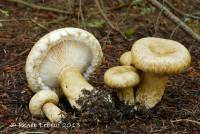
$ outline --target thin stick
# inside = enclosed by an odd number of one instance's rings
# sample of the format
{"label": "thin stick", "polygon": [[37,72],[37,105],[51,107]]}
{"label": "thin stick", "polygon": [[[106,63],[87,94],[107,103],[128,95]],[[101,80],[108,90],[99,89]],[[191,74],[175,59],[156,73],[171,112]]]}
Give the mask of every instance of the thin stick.
{"label": "thin stick", "polygon": [[40,23],[39,23],[33,19],[30,20],[39,27],[47,31],[48,32],[50,32],[48,28],[42,24]]}
{"label": "thin stick", "polygon": [[95,2],[97,6],[97,7],[100,12],[102,16],[106,21],[111,28],[116,31],[120,33],[123,37],[123,38],[127,40],[127,37],[118,29],[120,28],[115,27],[112,23],[108,18],[104,12],[101,8],[100,4],[98,0],[95,0]]}
{"label": "thin stick", "polygon": [[177,17],[168,9],[159,2],[156,0],[146,0],[149,2],[154,6],[159,9],[162,10],[163,10],[164,15],[167,17],[177,25],[179,25],[181,29],[182,29],[188,34],[192,37],[199,42],[200,42],[200,37],[197,33],[193,32],[193,30],[189,27],[182,21]]}
{"label": "thin stick", "polygon": [[22,0],[8,0],[8,1],[20,4],[30,7],[35,9],[48,11],[64,14],[70,14],[70,13],[63,10],[58,9],[49,7],[39,6],[35,4],[26,2]]}
{"label": "thin stick", "polygon": [[171,40],[173,36],[177,30],[177,29],[181,26],[177,25],[172,32],[170,36],[170,38]]}
{"label": "thin stick", "polygon": [[66,20],[67,18],[68,20],[68,16],[64,16],[66,17],[59,18],[55,20],[53,20],[49,22],[46,23],[50,24],[55,24]]}
{"label": "thin stick", "polygon": [[24,18],[26,19],[0,19],[0,22],[5,22],[18,21],[30,21],[30,19],[26,18],[28,19]]}
{"label": "thin stick", "polygon": [[123,3],[125,4],[121,4],[118,6],[113,7],[109,9],[108,10],[108,11],[117,10],[121,9],[122,8],[128,7],[131,3]]}
{"label": "thin stick", "polygon": [[190,122],[195,124],[200,125],[200,122],[194,120],[186,119],[180,119],[176,120],[172,120],[171,122],[184,122],[182,121],[186,122]]}
{"label": "thin stick", "polygon": [[164,3],[166,3],[169,8],[170,8],[176,12],[181,15],[189,18],[196,19],[200,20],[200,17],[199,16],[195,16],[191,14],[188,14],[178,9],[172,5],[169,1],[165,0]]}
{"label": "thin stick", "polygon": [[79,0],[79,9],[81,18],[83,25],[83,26],[86,30],[86,26],[85,19],[83,14],[82,5],[82,0]]}
{"label": "thin stick", "polygon": [[12,59],[8,60],[7,61],[0,64],[0,68],[1,68],[6,65],[9,64],[9,63],[14,61],[21,56],[22,56],[28,52],[30,51],[29,47],[28,49],[26,49],[20,53],[18,54],[17,55],[17,56]]}
{"label": "thin stick", "polygon": [[107,17],[104,12],[101,8],[100,4],[98,0],[95,0],[95,2],[100,12],[103,17],[107,22],[112,29],[117,29],[115,27]]}
{"label": "thin stick", "polygon": [[154,27],[155,32],[154,36],[155,34],[156,36],[159,29],[160,21],[159,23],[160,17],[161,17],[163,12],[163,7],[158,16]]}

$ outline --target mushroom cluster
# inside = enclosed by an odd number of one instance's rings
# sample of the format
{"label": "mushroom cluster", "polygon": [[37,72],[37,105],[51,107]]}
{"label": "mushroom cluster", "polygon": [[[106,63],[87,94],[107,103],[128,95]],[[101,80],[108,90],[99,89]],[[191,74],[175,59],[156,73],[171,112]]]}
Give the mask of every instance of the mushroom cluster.
{"label": "mushroom cluster", "polygon": [[[88,79],[91,73],[101,64],[103,55],[99,42],[92,34],[84,30],[76,28],[63,28],[51,32],[42,37],[32,48],[27,58],[25,69],[28,84],[30,88],[36,94],[30,99],[29,107],[31,114],[36,117],[47,117],[52,122],[60,122],[65,116],[65,112],[63,111],[57,106],[59,102],[59,97],[65,96],[72,107],[80,110],[82,106],[76,102],[81,98],[85,97],[83,91],[86,90],[90,92],[95,91],[93,86],[87,82]],[[190,65],[191,59],[190,53],[188,51],[183,45],[175,41],[152,37],[146,37],[148,38],[143,38],[135,42],[132,47],[131,51],[125,52],[120,58],[120,62],[121,66],[112,67],[105,72],[104,77],[105,84],[114,89],[116,89],[119,100],[128,105],[134,105],[137,103],[147,109],[153,108],[161,99],[163,95],[167,81],[168,75],[180,73]]]}
{"label": "mushroom cluster", "polygon": [[[126,104],[133,105],[137,103],[139,107],[143,107],[146,109],[150,109],[154,107],[158,102],[160,102],[164,93],[168,77],[168,75],[180,73],[187,68],[188,68],[191,62],[191,57],[189,51],[183,45],[178,42],[171,40],[153,37],[147,37],[137,40],[133,45],[131,51],[124,53],[120,58],[120,63],[127,66],[121,66],[125,69],[118,69],[115,67],[111,68],[105,72],[104,79],[105,83],[112,88],[118,89],[118,94],[119,100],[124,101]],[[139,72],[136,77],[132,76],[134,71],[136,73],[137,68]],[[133,91],[132,87],[136,86]],[[133,67],[135,69],[129,69]],[[122,87],[121,84],[125,84]],[[140,77],[140,83],[139,80],[139,75]],[[134,95],[134,90],[136,94]]]}
{"label": "mushroom cluster", "polygon": [[63,28],[51,32],[42,37],[33,47],[30,52],[27,58],[26,63],[25,70],[28,83],[30,88],[35,94],[31,99],[29,104],[29,108],[32,115],[38,117],[42,117],[46,116],[51,122],[59,122],[64,116],[63,112],[56,106],[59,101],[59,97],[65,96],[72,107],[80,110],[81,106],[76,102],[80,97],[84,97],[83,90],[91,91],[94,89],[92,85],[86,82],[90,75],[101,63],[103,55],[100,44],[96,38],[90,33],[84,30],[76,28]]}

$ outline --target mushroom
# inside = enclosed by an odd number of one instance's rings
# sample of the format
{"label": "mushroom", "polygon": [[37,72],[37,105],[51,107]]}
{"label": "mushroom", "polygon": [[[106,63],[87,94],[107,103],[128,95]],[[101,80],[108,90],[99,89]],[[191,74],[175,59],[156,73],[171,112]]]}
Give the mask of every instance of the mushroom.
{"label": "mushroom", "polygon": [[41,90],[51,89],[55,91],[60,97],[63,92],[72,107],[79,109],[82,108],[76,102],[79,98],[83,96],[82,90],[86,90],[90,91],[93,90],[93,86],[89,84],[86,80],[90,75],[101,63],[103,54],[102,53],[101,47],[97,39],[90,33],[84,30],[76,28],[63,28],[51,32],[41,38],[33,47],[31,51],[28,56],[26,63],[26,74],[29,86],[32,90],[34,92]]}
{"label": "mushroom", "polygon": [[161,99],[164,93],[165,88],[169,74],[176,74],[181,72],[189,66],[191,61],[191,57],[190,54],[186,48],[181,44],[175,41],[166,39],[151,37],[147,37],[139,40],[134,43],[131,50],[133,63],[135,67],[143,71],[142,77],[141,78],[142,80],[137,91],[136,100],[141,106],[146,108],[147,109],[153,108]]}
{"label": "mushroom", "polygon": [[131,51],[130,51],[123,53],[120,57],[120,64],[125,65],[131,65],[132,63],[132,58]]}
{"label": "mushroom", "polygon": [[64,112],[59,109],[56,105],[58,104],[59,100],[58,96],[57,95],[54,91],[50,90],[40,90],[32,97],[29,103],[29,109],[32,115],[36,117],[45,117],[45,116],[51,121],[49,122],[55,123],[59,122],[65,117]]}
{"label": "mushroom", "polygon": [[124,101],[125,104],[129,105],[133,105],[135,102],[133,88],[135,86],[139,83],[140,79],[139,74],[138,76],[137,71],[134,67],[130,66],[115,66],[117,67],[113,67],[107,70],[104,75],[104,81],[109,87],[114,88],[117,90],[117,94],[120,100],[120,101]]}

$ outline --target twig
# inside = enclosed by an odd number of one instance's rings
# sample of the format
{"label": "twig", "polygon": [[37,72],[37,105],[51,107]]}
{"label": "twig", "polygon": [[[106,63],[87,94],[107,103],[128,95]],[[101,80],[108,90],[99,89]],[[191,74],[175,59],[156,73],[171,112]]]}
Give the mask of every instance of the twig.
{"label": "twig", "polygon": [[27,18],[23,19],[0,19],[0,22],[5,22],[18,21],[30,21],[30,19],[25,19]]}
{"label": "twig", "polygon": [[29,52],[30,49],[28,49],[30,48],[26,49],[20,53],[19,54],[18,53],[16,57],[12,59],[7,61],[0,64],[0,68],[1,68],[6,65],[9,64],[9,63],[14,61],[18,58],[22,56],[28,52]]}
{"label": "twig", "polygon": [[200,125],[200,122],[194,120],[186,119],[177,119],[179,120],[174,120],[170,121],[173,123],[174,122],[190,122],[195,124]]}
{"label": "twig", "polygon": [[69,12],[72,13],[74,12],[74,5],[75,1],[73,0],[66,0],[63,2],[67,2],[66,5]]}
{"label": "twig", "polygon": [[98,0],[95,0],[95,2],[100,12],[103,17],[107,22],[111,28],[116,30],[116,28],[115,27],[107,17],[104,12],[101,8],[100,4]]}
{"label": "twig", "polygon": [[32,22],[41,28],[47,31],[48,33],[49,31],[49,29],[45,26],[43,24],[39,23],[33,19],[31,19]]}
{"label": "twig", "polygon": [[123,38],[127,40],[127,37],[118,29],[120,28],[115,27],[113,23],[112,25],[112,23],[108,18],[104,12],[101,8],[100,4],[98,0],[95,0],[95,2],[97,6],[97,7],[100,12],[102,16],[106,21],[111,28],[116,31],[120,33],[123,37]]}
{"label": "twig", "polygon": [[164,15],[166,16],[177,25],[180,25],[181,30],[182,29],[188,34],[192,37],[199,42],[200,42],[200,37],[197,33],[193,32],[193,30],[189,27],[182,21],[177,17],[168,9],[159,2],[156,0],[146,0],[149,2],[154,6],[159,9],[162,10],[163,10]]}
{"label": "twig", "polygon": [[125,7],[127,7],[132,3],[126,3],[122,4],[119,4],[121,5],[117,6],[107,9],[107,11],[118,10]]}
{"label": "twig", "polygon": [[177,25],[172,32],[170,36],[170,38],[171,40],[173,36],[177,30],[180,26],[181,25]]}
{"label": "twig", "polygon": [[22,0],[8,0],[8,1],[20,4],[30,7],[35,9],[48,11],[64,14],[72,14],[63,10],[58,9],[49,7],[39,6],[35,4],[26,2]]}
{"label": "twig", "polygon": [[128,7],[128,8],[134,5],[136,5],[141,2],[143,1],[141,0],[133,0],[127,3],[124,3],[114,7],[112,7],[109,9],[107,9],[107,11],[116,10],[126,7]]}
{"label": "twig", "polygon": [[66,20],[67,19],[69,18],[66,16],[64,17],[63,17],[50,21],[46,23],[51,24],[55,24]]}
{"label": "twig", "polygon": [[106,8],[105,8],[103,0],[99,0],[100,7],[101,7],[103,11],[106,11]]}
{"label": "twig", "polygon": [[159,22],[161,15],[162,17],[163,10],[161,10],[156,20],[156,22],[154,26],[154,28],[155,34],[153,35],[157,35],[157,33],[159,29],[160,22]]}
{"label": "twig", "polygon": [[[162,8],[156,20],[156,22],[154,26],[154,32],[155,30],[154,36],[158,34],[157,33],[159,29],[160,22],[159,22],[161,15],[162,17],[163,12],[163,8]],[[163,3],[164,5],[164,0]]]}
{"label": "twig", "polygon": [[81,18],[83,25],[84,28],[86,28],[85,20],[84,17],[82,9],[82,0],[79,0],[79,10]]}
{"label": "twig", "polygon": [[192,15],[199,16],[200,16],[200,12],[196,12],[192,13]]}
{"label": "twig", "polygon": [[188,14],[180,10],[175,7],[169,2],[167,0],[163,1],[167,4],[167,6],[179,14],[185,17],[191,18],[194,19],[198,19],[199,21],[200,17],[192,15],[193,14]]}
{"label": "twig", "polygon": [[195,0],[196,2],[200,4],[200,0]]}

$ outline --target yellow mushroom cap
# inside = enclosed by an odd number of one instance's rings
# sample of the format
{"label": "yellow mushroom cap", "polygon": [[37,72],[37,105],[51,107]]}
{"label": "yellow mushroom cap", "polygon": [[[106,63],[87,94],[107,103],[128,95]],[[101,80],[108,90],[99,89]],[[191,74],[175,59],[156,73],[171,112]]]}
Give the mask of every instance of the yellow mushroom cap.
{"label": "yellow mushroom cap", "polygon": [[183,45],[178,42],[171,40],[159,38],[151,37],[147,37],[139,40],[134,43],[131,50],[133,63],[136,67],[137,68],[145,72],[150,72],[160,74],[170,74],[179,73],[185,69],[190,65],[191,61],[191,57],[189,51]]}
{"label": "yellow mushroom cap", "polygon": [[138,84],[140,80],[140,78],[138,74],[137,75],[137,71],[134,67],[130,66],[115,66],[117,67],[113,67],[107,70],[104,75],[104,81],[109,87],[114,88],[125,88],[132,87]]}
{"label": "yellow mushroom cap", "polygon": [[131,51],[130,51],[123,53],[120,57],[120,64],[123,65],[131,65],[132,63],[132,58]]}

